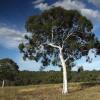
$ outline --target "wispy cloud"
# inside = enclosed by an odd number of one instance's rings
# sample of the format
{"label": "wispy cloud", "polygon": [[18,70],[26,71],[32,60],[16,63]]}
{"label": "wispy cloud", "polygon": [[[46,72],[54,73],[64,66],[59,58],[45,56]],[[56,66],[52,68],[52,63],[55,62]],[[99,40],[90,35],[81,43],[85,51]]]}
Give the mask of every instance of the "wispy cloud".
{"label": "wispy cloud", "polygon": [[49,3],[41,3],[36,5],[33,7],[40,9],[42,11],[46,10],[51,8],[52,7],[47,4]]}
{"label": "wispy cloud", "polygon": [[100,7],[100,0],[90,0],[88,1],[98,7]]}
{"label": "wispy cloud", "polygon": [[24,40],[23,36],[28,33],[21,32],[17,30],[11,28],[5,27],[0,27],[0,45],[1,45],[7,48],[17,48],[19,43]]}
{"label": "wispy cloud", "polygon": [[89,19],[95,24],[99,22],[100,22],[100,12],[97,10],[90,9],[84,8],[85,9],[81,9],[81,13]]}
{"label": "wispy cloud", "polygon": [[68,10],[73,9],[77,9],[77,10],[85,8],[85,4],[82,2],[75,0],[71,1],[73,0],[60,0],[62,1],[58,1],[53,4],[53,6],[58,6],[56,7],[60,6]]}
{"label": "wispy cloud", "polygon": [[93,22],[94,24],[99,21],[100,23],[100,11],[99,10],[95,10],[90,8],[87,8],[86,4],[84,2],[77,0],[61,0],[57,1],[54,3],[50,5],[47,3],[40,3],[35,5],[34,7],[40,9],[41,11],[46,10],[52,7],[58,7],[59,6],[64,8],[68,10],[70,10],[75,9],[79,11],[85,16]]}
{"label": "wispy cloud", "polygon": [[45,1],[46,0],[36,0],[31,3],[33,4],[39,4]]}

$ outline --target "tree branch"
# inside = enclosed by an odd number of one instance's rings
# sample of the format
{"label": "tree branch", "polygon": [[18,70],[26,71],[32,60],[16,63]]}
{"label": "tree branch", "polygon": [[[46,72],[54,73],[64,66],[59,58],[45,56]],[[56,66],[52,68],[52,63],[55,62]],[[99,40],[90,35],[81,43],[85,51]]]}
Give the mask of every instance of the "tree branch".
{"label": "tree branch", "polygon": [[51,43],[48,44],[48,45],[56,48],[61,49],[61,47],[53,44]]}
{"label": "tree branch", "polygon": [[53,28],[52,30],[52,43],[53,41]]}
{"label": "tree branch", "polygon": [[74,34],[75,34],[73,31],[72,33],[68,33],[67,37],[64,39],[63,43],[64,45],[64,43],[68,38]]}
{"label": "tree branch", "polygon": [[71,55],[69,56],[63,61],[67,62],[69,59],[70,58],[74,56]]}

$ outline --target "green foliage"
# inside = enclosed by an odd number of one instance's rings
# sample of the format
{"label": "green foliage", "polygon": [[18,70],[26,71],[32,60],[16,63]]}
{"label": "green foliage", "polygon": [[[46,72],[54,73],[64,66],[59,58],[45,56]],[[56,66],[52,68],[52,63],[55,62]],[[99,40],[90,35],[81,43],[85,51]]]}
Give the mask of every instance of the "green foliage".
{"label": "green foliage", "polygon": [[[13,61],[12,60],[7,58],[8,59],[1,59],[0,62],[0,84],[2,84],[2,80],[5,80],[5,85],[23,85],[38,84],[48,84],[61,83],[63,82],[62,77],[62,71],[46,71],[48,72],[42,71],[37,71],[39,72],[31,71],[19,71],[18,68],[19,68],[17,64]],[[78,69],[78,72],[74,71],[71,71],[71,66],[69,66],[68,69],[68,81],[73,82],[100,82],[100,71],[94,71],[96,70],[90,71],[84,71],[83,68],[80,67],[79,70],[80,68],[80,72]],[[68,62],[67,65],[69,65]]]}
{"label": "green foliage", "polygon": [[[69,59],[70,65],[74,60],[78,59],[83,56],[87,55],[89,50],[92,48],[98,48],[100,47],[100,42],[97,47],[94,45],[98,43],[98,41],[95,37],[95,36],[92,32],[93,26],[90,20],[89,20],[84,16],[81,15],[78,11],[74,10],[66,10],[60,7],[55,7],[41,13],[41,14],[30,16],[26,22],[25,27],[28,32],[32,33],[32,35],[30,37],[26,35],[25,36],[27,43],[23,43],[19,44],[19,48],[21,52],[22,54],[23,52],[23,58],[25,61],[27,57],[28,59],[38,61],[41,59],[42,59],[41,61],[44,67],[50,64],[51,62],[54,66],[55,65],[61,66],[58,63],[60,62],[59,55],[59,50],[56,49],[58,48],[54,48],[47,44],[52,43],[55,45],[63,48],[63,53],[64,59],[68,58],[69,56],[70,55],[71,55],[71,59]],[[71,37],[70,35],[68,39],[65,39],[71,34],[73,33],[73,34]]]}
{"label": "green foliage", "polygon": [[60,7],[55,7],[57,8],[52,8],[49,10],[44,11],[42,14],[35,16],[37,15],[29,17],[28,21],[26,23],[26,27],[27,31],[32,32],[34,31],[32,30],[42,30],[49,33],[50,31],[51,33],[52,26],[61,26],[67,28],[71,28],[73,23],[72,21],[74,17],[80,26],[80,30],[81,29],[85,27],[90,31],[93,27],[90,21],[85,18],[87,17],[81,16],[79,12],[75,10],[66,10]]}
{"label": "green foliage", "polygon": [[[14,85],[24,85],[39,84],[50,84],[61,83],[63,82],[62,77],[62,72],[60,71],[46,71],[48,72],[40,71],[36,72],[32,71],[34,72],[30,71],[20,71],[18,74],[18,78],[16,79],[14,83],[16,84]],[[75,71],[68,71],[68,81],[71,82],[100,82],[100,71],[83,71],[79,73]]]}
{"label": "green foliage", "polygon": [[0,62],[0,80],[3,81],[1,80],[6,80],[7,85],[8,84],[10,80],[11,81],[15,81],[17,76],[19,67],[18,66],[13,60],[6,58],[5,59],[1,59]]}
{"label": "green foliage", "polygon": [[24,44],[22,43],[20,44],[19,44],[18,48],[19,48],[21,52],[23,52],[24,46]]}
{"label": "green foliage", "polygon": [[61,72],[57,72],[53,71],[47,72],[42,71],[38,72],[22,71],[19,73],[20,82],[19,85],[23,85],[34,84],[43,84],[56,83],[61,83],[62,81],[62,73]]}
{"label": "green foliage", "polygon": [[84,71],[83,66],[82,66],[78,68],[78,73],[83,72]]}
{"label": "green foliage", "polygon": [[[18,71],[18,67],[12,60],[8,59],[4,59],[0,60],[0,65],[3,65],[1,66],[0,67],[0,83],[1,85],[3,78],[5,81],[5,85],[24,85],[39,84],[48,84],[61,83],[63,82],[62,77],[62,71],[46,71],[48,72],[42,71],[37,71],[39,72],[31,71]],[[96,70],[90,71],[85,71],[83,70],[79,72],[78,70],[78,72],[74,71],[71,71],[71,67],[69,65],[68,70],[68,81],[73,82],[100,82],[100,71],[94,71]]]}

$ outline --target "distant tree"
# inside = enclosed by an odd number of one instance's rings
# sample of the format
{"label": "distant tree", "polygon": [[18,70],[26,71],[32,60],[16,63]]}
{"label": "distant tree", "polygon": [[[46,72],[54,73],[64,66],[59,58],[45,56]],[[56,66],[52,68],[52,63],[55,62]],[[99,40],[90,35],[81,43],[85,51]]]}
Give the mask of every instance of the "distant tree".
{"label": "distant tree", "polygon": [[66,10],[60,7],[55,7],[57,8],[52,8],[43,12],[40,14],[29,17],[26,23],[26,27],[27,31],[32,33],[32,35],[30,37],[26,35],[25,36],[26,41],[25,43],[21,43],[19,46],[20,51],[23,53],[23,57],[24,59],[28,58],[32,60],[38,61],[41,59],[43,66],[47,66],[48,65],[52,62],[53,65],[57,65],[62,67],[63,71],[63,93],[68,93],[67,76],[67,68],[68,70],[67,63],[70,63],[70,66],[74,60],[78,59],[83,56],[87,55],[89,50],[92,48],[97,47],[95,44],[97,43],[98,44],[98,48],[100,48],[99,42],[91,30],[93,29],[92,23],[85,17],[81,15],[78,11],[72,10]]}
{"label": "distant tree", "polygon": [[83,72],[84,71],[83,66],[82,66],[78,68],[78,73]]}
{"label": "distant tree", "polygon": [[2,87],[4,87],[4,81],[7,80],[14,80],[18,71],[19,68],[17,64],[12,60],[8,58],[4,58],[6,59],[1,59],[0,62],[0,80],[3,80]]}

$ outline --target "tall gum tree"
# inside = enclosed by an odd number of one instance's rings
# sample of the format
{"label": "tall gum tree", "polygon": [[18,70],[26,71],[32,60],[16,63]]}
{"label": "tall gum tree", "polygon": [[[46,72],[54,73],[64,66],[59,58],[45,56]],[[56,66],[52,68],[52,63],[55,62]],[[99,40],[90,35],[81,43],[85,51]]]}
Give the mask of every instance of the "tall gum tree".
{"label": "tall gum tree", "polygon": [[[25,42],[19,44],[19,48],[21,53],[23,53],[23,58],[26,59],[26,58],[37,61],[41,60],[41,61],[44,67],[50,64],[51,62],[53,65],[57,65],[62,67],[63,73],[63,88],[62,92],[65,94],[68,93],[67,71],[68,68],[67,63],[73,64],[72,63],[73,61],[78,59],[84,56],[88,55],[88,51],[91,49],[96,48],[100,48],[100,43],[93,33],[92,31],[93,27],[91,22],[85,17],[81,15],[78,11],[74,10],[66,10],[60,7],[55,7],[57,8],[52,8],[41,13],[36,15],[30,16],[26,22],[26,24],[25,26],[27,31],[33,34],[30,36],[25,35]],[[88,59],[89,61],[89,56]]]}

